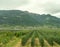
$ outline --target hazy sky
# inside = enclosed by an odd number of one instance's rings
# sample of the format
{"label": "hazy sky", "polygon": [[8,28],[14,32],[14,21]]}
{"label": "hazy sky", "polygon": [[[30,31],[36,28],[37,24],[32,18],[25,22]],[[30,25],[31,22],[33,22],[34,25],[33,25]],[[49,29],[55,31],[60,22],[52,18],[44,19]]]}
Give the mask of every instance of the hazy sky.
{"label": "hazy sky", "polygon": [[0,10],[7,9],[5,10],[10,9],[16,9],[20,10],[27,11],[35,13],[43,14],[44,13],[48,13],[58,17],[60,17],[60,0],[0,0]]}

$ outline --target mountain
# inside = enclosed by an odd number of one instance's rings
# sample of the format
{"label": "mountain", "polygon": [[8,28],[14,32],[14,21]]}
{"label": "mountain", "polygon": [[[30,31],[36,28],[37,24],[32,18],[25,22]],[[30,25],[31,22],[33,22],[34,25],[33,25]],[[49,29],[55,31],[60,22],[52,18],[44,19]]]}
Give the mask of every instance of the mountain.
{"label": "mountain", "polygon": [[60,18],[55,17],[50,15],[51,14],[45,14],[39,15],[41,14],[30,13],[27,11],[15,10],[0,10],[0,25],[8,25],[12,26],[16,25],[23,26],[46,26],[44,25],[49,26],[53,26],[60,27]]}

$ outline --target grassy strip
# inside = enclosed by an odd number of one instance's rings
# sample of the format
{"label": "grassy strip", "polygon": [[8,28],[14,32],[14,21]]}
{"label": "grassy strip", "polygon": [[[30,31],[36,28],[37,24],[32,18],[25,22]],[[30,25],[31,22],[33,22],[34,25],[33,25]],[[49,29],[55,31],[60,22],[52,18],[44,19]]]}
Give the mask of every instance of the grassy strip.
{"label": "grassy strip", "polygon": [[21,39],[18,38],[14,38],[14,39],[10,41],[10,42],[5,45],[5,47],[14,47],[12,46],[16,45],[16,43]]}

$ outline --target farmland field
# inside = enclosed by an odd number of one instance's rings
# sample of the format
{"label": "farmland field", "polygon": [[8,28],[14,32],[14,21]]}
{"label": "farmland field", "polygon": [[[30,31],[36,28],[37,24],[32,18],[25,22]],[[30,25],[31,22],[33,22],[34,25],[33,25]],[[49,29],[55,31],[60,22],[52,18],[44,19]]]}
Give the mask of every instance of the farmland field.
{"label": "farmland field", "polygon": [[0,30],[0,47],[60,47],[60,29],[58,28],[39,28],[41,29],[28,30]]}

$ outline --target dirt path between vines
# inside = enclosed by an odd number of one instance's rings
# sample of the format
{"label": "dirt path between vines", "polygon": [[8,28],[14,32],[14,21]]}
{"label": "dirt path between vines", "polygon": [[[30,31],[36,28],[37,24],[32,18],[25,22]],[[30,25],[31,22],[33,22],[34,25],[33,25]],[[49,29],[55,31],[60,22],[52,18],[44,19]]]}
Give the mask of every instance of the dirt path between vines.
{"label": "dirt path between vines", "polygon": [[[53,47],[45,40],[44,41],[46,46],[47,44],[47,47]],[[60,45],[55,42],[53,43],[56,44],[52,46],[54,47],[60,47]]]}
{"label": "dirt path between vines", "polygon": [[[21,45],[21,38],[14,47],[22,47]],[[52,47],[46,40],[44,40],[45,46],[46,47]],[[59,45],[54,42],[55,45],[52,46],[54,47],[60,47],[60,45]],[[31,47],[29,43],[31,42],[29,41],[28,45],[24,46],[23,47]],[[40,45],[37,47],[42,47]]]}
{"label": "dirt path between vines", "polygon": [[20,39],[14,47],[21,47],[21,39]]}

